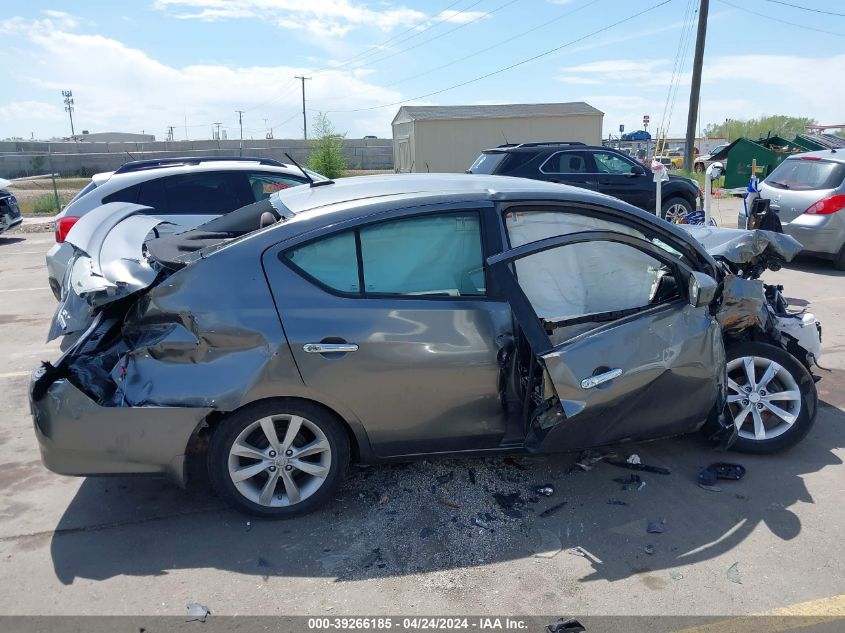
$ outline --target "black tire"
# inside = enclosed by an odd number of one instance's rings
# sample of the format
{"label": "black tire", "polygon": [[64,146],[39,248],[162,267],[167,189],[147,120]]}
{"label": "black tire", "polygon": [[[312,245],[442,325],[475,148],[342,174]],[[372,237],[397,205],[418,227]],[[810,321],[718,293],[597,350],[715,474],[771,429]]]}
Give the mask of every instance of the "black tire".
{"label": "black tire", "polygon": [[[252,515],[270,518],[290,518],[310,512],[327,502],[342,482],[348,468],[350,456],[349,438],[342,422],[329,412],[314,404],[296,400],[277,399],[251,404],[227,416],[214,431],[210,443],[208,455],[209,478],[215,491],[233,506]],[[291,466],[290,476],[308,478],[308,485],[322,478],[322,483],[300,501],[289,505],[276,506],[263,504],[250,499],[237,487],[230,474],[230,459],[239,460],[241,466],[256,465],[263,461],[249,457],[230,456],[230,450],[239,435],[257,422],[271,415],[280,419],[273,422],[281,441],[284,439],[277,424],[290,424],[283,419],[289,416],[303,417],[302,428],[293,444],[293,448],[300,448],[309,442],[327,441],[330,451],[328,455],[328,471],[325,477],[313,477]],[[288,466],[272,466],[277,472],[277,483],[273,485],[273,490],[278,492],[279,504],[283,498],[290,503],[282,473]],[[263,475],[265,484],[269,478],[269,470],[248,479],[259,484]],[[248,445],[258,447],[258,442],[248,441]],[[316,430],[322,432],[324,438],[318,437]],[[276,493],[270,494],[271,504]],[[264,450],[272,449],[268,442]],[[253,432],[263,434],[257,427]],[[284,459],[280,450],[278,459]]]}
{"label": "black tire", "polygon": [[835,269],[840,270],[845,270],[845,244],[844,244],[836,258],[833,261],[833,265]]}
{"label": "black tire", "polygon": [[662,202],[661,207],[661,218],[668,221],[672,222],[672,219],[667,218],[667,211],[675,205],[681,205],[685,210],[685,216],[695,211],[694,205],[688,199],[678,196],[672,196]]}
{"label": "black tire", "polygon": [[[794,400],[801,405],[791,425],[779,424],[785,429],[778,435],[769,439],[754,439],[740,435],[733,447],[737,451],[756,454],[769,454],[790,448],[802,440],[810,430],[816,418],[818,403],[817,391],[812,377],[804,366],[795,358],[781,348],[767,343],[747,341],[731,344],[726,348],[726,359],[730,368],[731,361],[748,357],[755,358],[776,363],[785,370],[800,390],[800,400]],[[771,425],[777,423],[779,418],[764,407],[762,413]],[[747,415],[748,422],[742,426],[746,433],[752,432],[747,425],[753,425],[753,415]],[[776,374],[769,384],[776,384],[785,380]],[[743,401],[730,405],[734,411],[742,409]],[[763,378],[757,369],[757,382]],[[734,389],[728,388],[728,395],[734,395]],[[729,371],[729,378],[738,374]],[[786,390],[788,386],[783,386],[782,390]]]}

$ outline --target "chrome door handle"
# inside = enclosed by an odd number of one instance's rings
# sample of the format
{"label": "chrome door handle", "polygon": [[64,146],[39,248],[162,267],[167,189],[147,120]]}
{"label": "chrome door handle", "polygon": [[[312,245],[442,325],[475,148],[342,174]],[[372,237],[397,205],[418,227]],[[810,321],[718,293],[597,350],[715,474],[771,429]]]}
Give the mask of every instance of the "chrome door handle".
{"label": "chrome door handle", "polygon": [[308,343],[303,345],[304,352],[309,353],[345,353],[358,351],[359,347],[357,344],[343,343]]}
{"label": "chrome door handle", "polygon": [[618,368],[600,374],[583,379],[580,384],[583,389],[591,389],[603,383],[617,378],[623,374],[623,370]]}

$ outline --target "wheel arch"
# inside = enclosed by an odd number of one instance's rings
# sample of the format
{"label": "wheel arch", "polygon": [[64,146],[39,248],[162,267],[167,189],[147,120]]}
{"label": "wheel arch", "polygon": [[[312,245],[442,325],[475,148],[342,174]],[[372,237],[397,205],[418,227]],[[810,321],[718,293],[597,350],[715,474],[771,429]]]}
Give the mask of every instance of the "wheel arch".
{"label": "wheel arch", "polygon": [[298,396],[274,396],[261,398],[244,403],[239,407],[230,411],[214,411],[208,414],[197,426],[191,435],[185,448],[187,479],[192,479],[204,468],[209,443],[212,436],[229,416],[247,407],[266,402],[291,403],[301,403],[316,406],[335,418],[340,422],[347,434],[350,446],[350,463],[369,463],[372,459],[372,450],[365,430],[358,422],[351,422],[331,407],[315,399]]}

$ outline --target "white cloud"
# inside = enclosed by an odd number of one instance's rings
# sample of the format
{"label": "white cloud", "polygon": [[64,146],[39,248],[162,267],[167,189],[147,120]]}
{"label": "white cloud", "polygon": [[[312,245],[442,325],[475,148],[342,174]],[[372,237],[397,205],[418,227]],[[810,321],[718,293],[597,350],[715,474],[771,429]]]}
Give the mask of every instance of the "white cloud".
{"label": "white cloud", "polygon": [[155,0],[154,8],[167,12],[177,18],[210,21],[233,19],[254,18],[272,22],[283,28],[306,30],[317,35],[328,37],[341,37],[353,29],[362,26],[374,26],[384,31],[388,31],[398,26],[410,26],[418,23],[427,17],[425,13],[404,7],[391,7],[375,10],[361,3],[348,0]]}
{"label": "white cloud", "polygon": [[[133,131],[150,130],[161,137],[169,124],[177,127],[177,137],[181,137],[185,117],[192,136],[207,137],[212,123],[221,120],[233,135],[237,119],[234,109],[246,110],[244,128],[261,131],[265,116],[271,126],[290,118],[301,108],[299,88],[293,77],[308,69],[289,66],[244,66],[205,64],[174,66],[163,63],[144,52],[111,38],[72,32],[49,20],[41,20],[37,29],[32,21],[17,21],[23,28],[15,32],[27,41],[26,53],[18,49],[13,60],[17,74],[36,87],[56,95],[56,106],[34,101],[0,102],[0,136],[28,134],[31,121],[63,120],[65,116],[58,97],[60,90],[72,87],[75,100],[74,120],[78,129]],[[336,109],[354,109],[400,100],[402,95],[366,81],[368,71],[346,72],[327,70],[315,75],[308,85],[308,102],[329,102]],[[348,129],[351,134],[372,133],[373,120],[365,120],[366,130],[357,128],[357,119],[351,119],[353,126],[347,126],[343,120],[336,121],[338,129]],[[295,118],[277,134],[298,135],[299,123]],[[66,133],[60,125],[45,126],[37,134]],[[384,131],[388,126],[383,122],[376,131]],[[381,114],[388,122],[392,111]]]}

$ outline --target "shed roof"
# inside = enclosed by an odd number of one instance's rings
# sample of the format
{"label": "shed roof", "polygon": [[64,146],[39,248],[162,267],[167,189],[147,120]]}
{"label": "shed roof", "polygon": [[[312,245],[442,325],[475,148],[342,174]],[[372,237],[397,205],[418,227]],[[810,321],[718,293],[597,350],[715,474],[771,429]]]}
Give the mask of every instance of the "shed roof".
{"label": "shed roof", "polygon": [[392,123],[420,120],[443,120],[489,118],[553,117],[558,116],[583,115],[603,115],[603,112],[584,102],[567,102],[563,103],[515,104],[449,106],[401,106]]}

